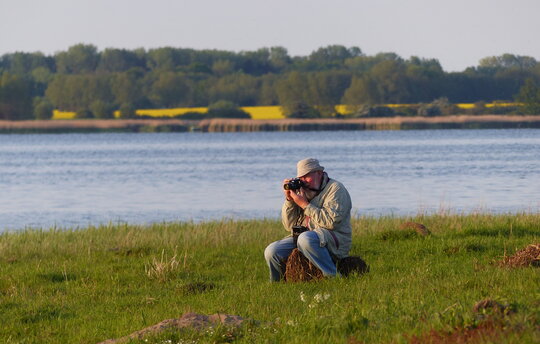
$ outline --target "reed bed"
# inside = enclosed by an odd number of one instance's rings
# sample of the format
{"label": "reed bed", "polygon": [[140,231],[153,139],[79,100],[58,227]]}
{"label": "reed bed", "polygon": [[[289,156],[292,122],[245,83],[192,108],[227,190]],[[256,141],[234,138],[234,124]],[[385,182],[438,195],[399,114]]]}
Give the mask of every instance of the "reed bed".
{"label": "reed bed", "polygon": [[132,132],[179,132],[192,131],[215,132],[289,131],[338,130],[398,130],[421,129],[460,129],[501,128],[540,128],[540,116],[480,115],[457,115],[453,116],[427,117],[360,118],[354,119],[286,119],[264,120],[242,119],[208,119],[199,121],[174,119],[131,119],[91,120],[64,120],[0,121],[0,132],[7,133],[42,132],[70,132],[74,131],[85,132],[115,131]]}

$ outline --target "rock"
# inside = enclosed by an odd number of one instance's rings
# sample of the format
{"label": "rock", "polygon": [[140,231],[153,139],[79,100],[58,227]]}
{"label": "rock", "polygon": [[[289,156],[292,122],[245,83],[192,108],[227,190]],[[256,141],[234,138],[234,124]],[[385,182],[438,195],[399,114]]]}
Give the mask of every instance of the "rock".
{"label": "rock", "polygon": [[129,340],[136,339],[143,339],[146,335],[155,334],[170,329],[175,329],[190,328],[198,330],[202,330],[209,327],[217,325],[224,325],[238,327],[248,320],[236,315],[218,314],[207,315],[194,313],[185,313],[181,318],[168,319],[154,325],[135,332],[127,336],[117,339],[109,339],[97,344],[116,344],[128,342]]}

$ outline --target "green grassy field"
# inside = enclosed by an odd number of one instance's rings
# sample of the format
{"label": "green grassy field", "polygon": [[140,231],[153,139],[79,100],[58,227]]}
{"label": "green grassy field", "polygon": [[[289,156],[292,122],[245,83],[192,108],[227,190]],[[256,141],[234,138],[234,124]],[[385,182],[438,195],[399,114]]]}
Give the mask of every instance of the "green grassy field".
{"label": "green grassy field", "polygon": [[[166,223],[147,226],[115,225],[77,229],[28,230],[0,234],[0,343],[95,343],[111,338],[119,338],[166,319],[179,317],[187,311],[206,314],[225,313],[253,319],[258,322],[238,329],[220,327],[205,331],[171,331],[136,342],[155,343],[420,343],[438,336],[442,338],[482,328],[482,319],[471,310],[476,301],[489,298],[509,306],[515,313],[499,318],[496,326],[481,335],[482,342],[509,343],[540,343],[540,267],[502,268],[495,263],[532,243],[540,243],[540,213],[498,215],[480,214],[458,215],[447,214],[402,218],[394,217],[354,219],[352,254],[361,256],[372,268],[366,275],[303,283],[270,283],[263,253],[267,244],[287,234],[277,220],[223,221],[200,223]],[[398,229],[401,223],[411,220],[425,224],[433,234],[425,237]]]}

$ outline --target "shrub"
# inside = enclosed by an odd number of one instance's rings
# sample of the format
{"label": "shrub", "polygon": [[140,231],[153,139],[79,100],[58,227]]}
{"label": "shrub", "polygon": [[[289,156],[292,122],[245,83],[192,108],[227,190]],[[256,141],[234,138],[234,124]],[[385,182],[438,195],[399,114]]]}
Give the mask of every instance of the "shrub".
{"label": "shrub", "polygon": [[135,118],[136,116],[136,114],[134,106],[128,103],[123,103],[125,104],[122,104],[119,110],[120,112],[120,118],[125,119],[131,118]]}
{"label": "shrub", "polygon": [[92,102],[90,106],[90,109],[94,116],[94,117],[102,119],[109,119],[114,117],[113,114],[113,109],[111,105],[107,103],[100,100],[95,100],[97,101]]}
{"label": "shrub", "polygon": [[88,119],[93,118],[93,114],[92,113],[89,109],[85,108],[80,108],[82,109],[78,109],[75,113],[75,118],[78,119]]}
{"label": "shrub", "polygon": [[222,100],[212,104],[208,107],[208,111],[205,117],[208,118],[241,118],[250,119],[251,117],[248,113],[241,109],[235,104],[231,102]]}
{"label": "shrub", "polygon": [[359,109],[354,115],[354,117],[392,117],[396,115],[395,111],[392,108],[383,106],[368,106],[366,105]]}
{"label": "shrub", "polygon": [[297,102],[292,105],[285,107],[285,113],[286,117],[293,118],[320,118],[321,116],[319,111],[313,107],[303,102]]}
{"label": "shrub", "polygon": [[52,104],[48,99],[44,98],[36,98],[34,101],[34,115],[36,119],[41,120],[47,120],[52,118],[53,114],[54,107]]}

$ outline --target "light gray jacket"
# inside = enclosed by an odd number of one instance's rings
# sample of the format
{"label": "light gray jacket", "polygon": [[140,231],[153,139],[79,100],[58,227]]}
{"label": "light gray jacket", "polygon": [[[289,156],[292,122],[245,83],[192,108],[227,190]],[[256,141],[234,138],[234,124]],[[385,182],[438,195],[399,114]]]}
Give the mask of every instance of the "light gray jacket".
{"label": "light gray jacket", "polygon": [[335,180],[325,178],[322,187],[322,191],[310,201],[309,205],[304,210],[291,201],[285,201],[282,208],[282,222],[286,230],[291,231],[293,226],[298,225],[302,225],[306,216],[309,216],[309,229],[315,231],[319,237],[321,247],[327,247],[331,254],[339,259],[347,257],[352,244],[352,230],[350,222],[352,204],[350,196],[344,185]]}

